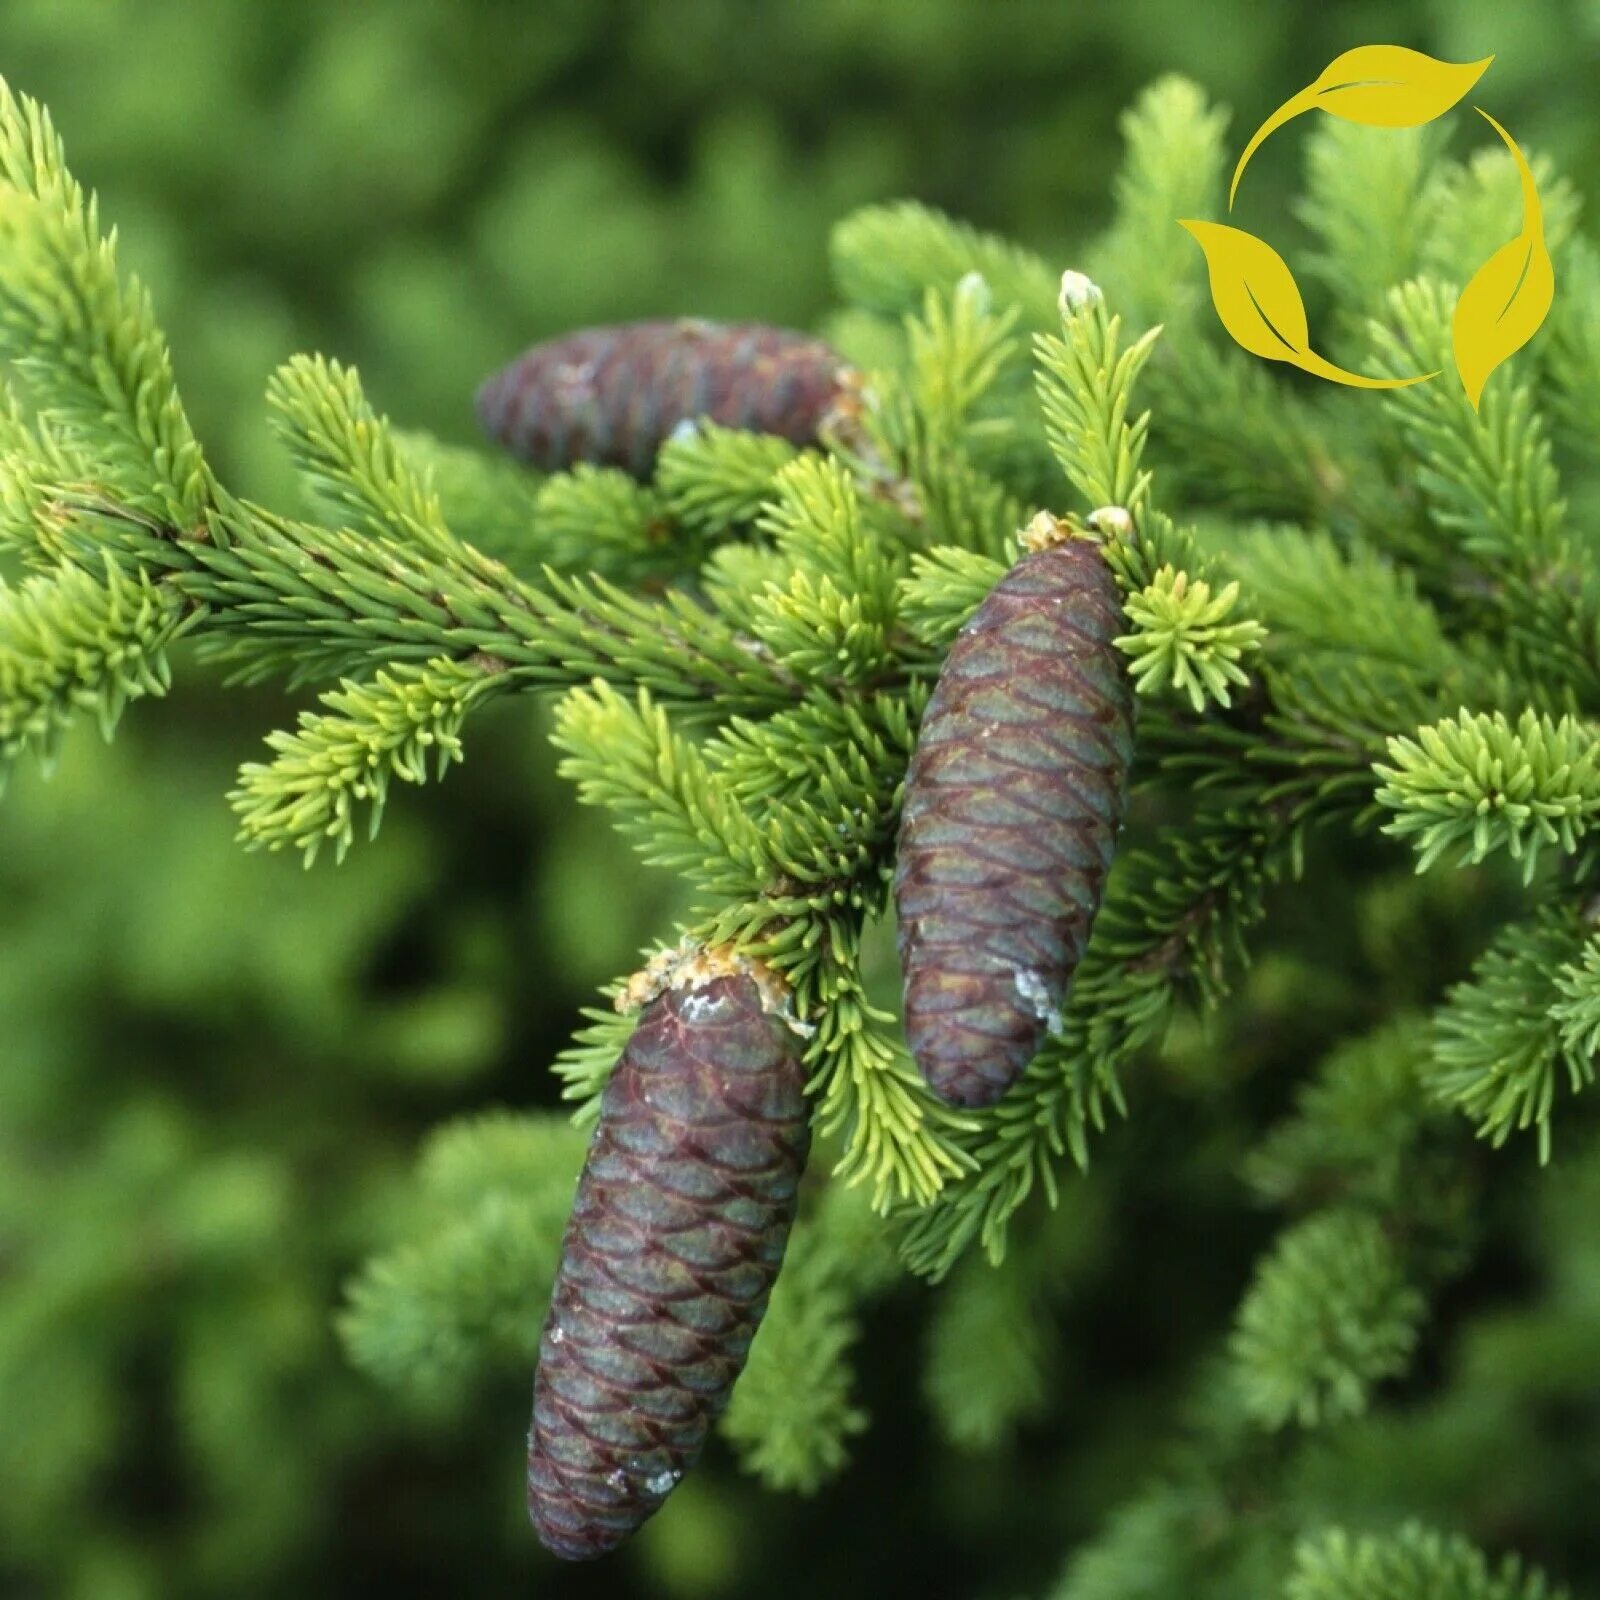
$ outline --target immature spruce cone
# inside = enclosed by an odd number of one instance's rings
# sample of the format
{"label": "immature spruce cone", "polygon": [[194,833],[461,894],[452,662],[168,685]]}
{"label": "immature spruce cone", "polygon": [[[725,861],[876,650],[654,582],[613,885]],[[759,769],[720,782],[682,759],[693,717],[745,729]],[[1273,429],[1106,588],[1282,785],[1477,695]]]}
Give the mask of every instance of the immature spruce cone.
{"label": "immature spruce cone", "polygon": [[483,384],[476,401],[484,430],[514,453],[543,470],[558,470],[579,462],[619,466],[639,477],[648,476],[658,449],[680,422],[702,417],[727,426],[779,435],[801,445],[814,441],[823,415],[840,395],[846,369],[831,347],[806,335],[760,325],[681,319],[640,322],[588,329],[535,346]]}
{"label": "immature spruce cone", "polygon": [[528,1463],[528,1509],[542,1544],[561,1558],[579,1560],[608,1553],[654,1513],[699,1453],[743,1366],[785,1249],[809,1142],[803,1071],[792,1030],[766,1008],[755,978],[732,968],[687,988],[669,988],[647,1005],[603,1095],[601,1115],[577,1190],[539,1355]]}
{"label": "immature spruce cone", "polygon": [[1132,751],[1132,696],[1114,639],[1124,626],[1118,591],[1099,549],[1087,539],[1069,538],[1025,555],[993,589],[952,646],[924,717],[905,787],[895,886],[905,990],[905,1028],[912,1053],[932,1090],[950,1104],[973,1107],[995,1103],[1030,1060],[1063,1004],[1100,902],[1122,810],[1124,782]]}

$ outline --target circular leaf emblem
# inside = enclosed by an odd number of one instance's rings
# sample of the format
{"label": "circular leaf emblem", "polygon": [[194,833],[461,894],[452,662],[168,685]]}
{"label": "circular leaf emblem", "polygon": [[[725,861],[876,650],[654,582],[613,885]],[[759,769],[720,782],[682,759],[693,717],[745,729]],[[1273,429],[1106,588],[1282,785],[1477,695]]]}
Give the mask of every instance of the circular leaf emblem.
{"label": "circular leaf emblem", "polygon": [[[1244,350],[1269,360],[1282,361],[1328,381],[1359,388],[1398,388],[1430,380],[1437,372],[1379,379],[1348,371],[1318,354],[1311,346],[1305,305],[1290,267],[1268,243],[1242,229],[1208,220],[1182,219],[1205,255],[1213,304],[1226,331]],[[1554,272],[1544,236],[1542,211],[1532,171],[1510,133],[1486,111],[1474,106],[1507,146],[1520,175],[1523,215],[1520,233],[1487,258],[1459,294],[1452,321],[1453,359],[1470,404],[1476,412],[1489,374],[1530,339],[1549,311],[1554,294]],[[1354,123],[1387,128],[1416,127],[1440,118],[1466,96],[1492,62],[1449,63],[1405,47],[1373,44],[1342,53],[1313,82],[1289,98],[1261,123],[1246,145],[1234,170],[1229,193],[1230,211],[1248,161],[1271,133],[1305,111],[1318,110]]]}

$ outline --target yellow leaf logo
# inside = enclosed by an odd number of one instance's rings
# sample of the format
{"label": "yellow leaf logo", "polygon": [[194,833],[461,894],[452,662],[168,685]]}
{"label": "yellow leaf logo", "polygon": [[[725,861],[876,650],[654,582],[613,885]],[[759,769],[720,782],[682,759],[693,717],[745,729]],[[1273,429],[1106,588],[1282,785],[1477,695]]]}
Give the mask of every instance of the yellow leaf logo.
{"label": "yellow leaf logo", "polygon": [[[1405,387],[1438,376],[1437,371],[1398,378],[1373,378],[1345,370],[1311,348],[1304,302],[1289,266],[1269,244],[1244,230],[1199,219],[1180,219],[1205,255],[1213,303],[1226,331],[1246,351],[1346,386],[1376,389]],[[1237,162],[1229,192],[1230,211],[1248,161],[1271,133],[1305,111],[1320,110],[1354,123],[1385,128],[1416,127],[1447,113],[1474,87],[1494,58],[1467,63],[1444,62],[1405,47],[1373,44],[1343,52],[1310,84],[1282,104],[1256,129]],[[1494,253],[1473,276],[1457,300],[1452,327],[1453,355],[1468,401],[1476,412],[1489,374],[1531,339],[1552,306],[1554,270],[1544,239],[1542,213],[1531,168],[1510,135],[1491,115],[1476,107],[1504,141],[1519,169],[1524,217],[1519,235]]]}
{"label": "yellow leaf logo", "polygon": [[1479,110],[1509,148],[1520,172],[1524,221],[1519,235],[1490,256],[1461,292],[1452,318],[1453,356],[1470,403],[1477,411],[1485,382],[1494,369],[1531,339],[1553,305],[1554,269],[1544,240],[1542,211],[1530,167],[1510,135],[1494,118]]}
{"label": "yellow leaf logo", "polygon": [[1197,239],[1206,258],[1212,299],[1225,329],[1246,351],[1270,360],[1286,362],[1316,376],[1358,388],[1401,388],[1437,375],[1432,373],[1402,378],[1374,378],[1347,371],[1317,354],[1310,346],[1307,315],[1297,283],[1283,258],[1266,242],[1240,228],[1188,218],[1179,223]]}

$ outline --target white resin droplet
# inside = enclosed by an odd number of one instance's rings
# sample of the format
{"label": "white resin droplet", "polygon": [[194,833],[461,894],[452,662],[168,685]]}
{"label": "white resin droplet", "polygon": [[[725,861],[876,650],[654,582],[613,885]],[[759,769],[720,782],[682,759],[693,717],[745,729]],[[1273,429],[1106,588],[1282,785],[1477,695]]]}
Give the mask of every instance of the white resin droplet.
{"label": "white resin droplet", "polygon": [[1034,1013],[1045,1022],[1050,1033],[1059,1033],[1062,1027],[1062,1017],[1053,1000],[1048,986],[1041,974],[1031,969],[1018,969],[1014,974],[1014,983],[1018,994]]}

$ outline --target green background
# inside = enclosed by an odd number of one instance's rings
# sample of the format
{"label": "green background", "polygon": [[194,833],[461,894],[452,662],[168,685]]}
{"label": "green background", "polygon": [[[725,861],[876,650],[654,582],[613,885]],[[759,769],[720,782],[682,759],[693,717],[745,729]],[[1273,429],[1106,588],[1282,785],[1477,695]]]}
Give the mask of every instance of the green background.
{"label": "green background", "polygon": [[[410,1412],[346,1365],[331,1327],[343,1282],[365,1254],[396,1238],[418,1138],[439,1119],[483,1105],[549,1103],[547,1064],[597,983],[623,970],[671,918],[672,885],[636,867],[559,788],[538,711],[522,704],[477,720],[464,770],[393,803],[381,846],[314,869],[238,850],[224,797],[235,769],[294,708],[271,692],[231,693],[191,668],[167,706],[141,705],[111,748],[80,731],[51,781],[23,772],[0,809],[0,1593],[91,1597],[407,1594],[785,1594],[1037,1592],[1158,1459],[1178,1373],[1221,1334],[1267,1226],[1229,1188],[1239,1142],[1229,1098],[1320,1047],[1399,951],[1424,997],[1455,952],[1413,953],[1421,906],[1402,869],[1366,913],[1372,949],[1340,952],[1314,986],[1290,955],[1266,960],[1233,1024],[1177,1043],[1169,1097],[1106,1141],[1123,1215],[1077,1184],[1066,1220],[1079,1270],[1062,1299],[1050,1403],[1002,1452],[964,1455],[939,1438],[918,1395],[926,1291],[906,1290],[868,1320],[859,1395],[876,1419],[843,1480],[810,1501],[772,1497],[736,1477],[719,1448],[630,1553],[598,1570],[562,1572],[532,1545],[519,1497],[527,1374],[446,1415]],[[994,0],[685,0],[653,6],[224,0],[0,0],[0,72],[51,106],[73,161],[154,291],[192,417],[230,485],[286,501],[292,490],[260,405],[266,374],[293,351],[316,349],[358,365],[374,402],[400,422],[466,441],[477,379],[530,341],[582,323],[685,312],[814,326],[828,309],[828,225],[855,204],[912,195],[1014,236],[1064,264],[1107,213],[1120,109],[1154,75],[1181,69],[1236,109],[1233,140],[1350,44],[1390,40],[1459,60],[1498,53],[1482,97],[1527,149],[1550,154],[1592,203],[1600,161],[1597,0],[1340,5],[1142,0],[1103,6]],[[1567,1479],[1511,1518],[1476,1506],[1478,1527],[1583,1576],[1596,1483]],[[1294,179],[1298,139],[1285,133],[1254,161],[1244,219],[1293,256],[1293,225],[1273,210]],[[1581,1197],[1555,1190],[1557,1235]]]}

